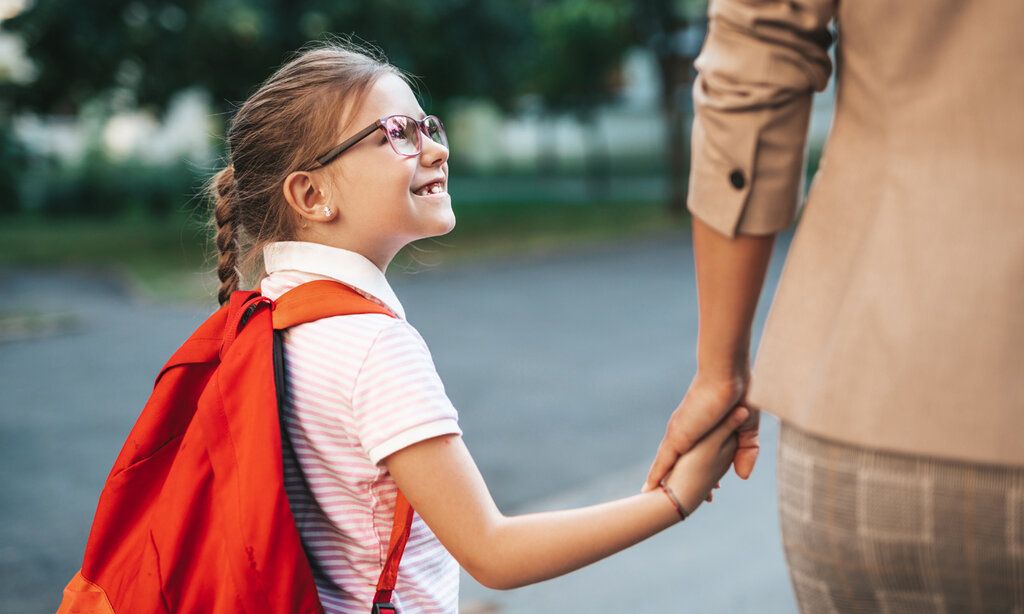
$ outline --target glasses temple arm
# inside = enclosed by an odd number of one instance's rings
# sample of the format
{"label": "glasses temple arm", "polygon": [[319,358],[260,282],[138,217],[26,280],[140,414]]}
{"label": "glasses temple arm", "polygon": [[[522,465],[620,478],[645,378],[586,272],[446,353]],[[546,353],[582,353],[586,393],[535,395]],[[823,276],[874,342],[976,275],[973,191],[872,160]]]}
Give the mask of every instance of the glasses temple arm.
{"label": "glasses temple arm", "polygon": [[318,167],[324,166],[339,155],[359,142],[383,126],[379,119],[373,124],[368,126],[339,145],[325,154],[317,158]]}

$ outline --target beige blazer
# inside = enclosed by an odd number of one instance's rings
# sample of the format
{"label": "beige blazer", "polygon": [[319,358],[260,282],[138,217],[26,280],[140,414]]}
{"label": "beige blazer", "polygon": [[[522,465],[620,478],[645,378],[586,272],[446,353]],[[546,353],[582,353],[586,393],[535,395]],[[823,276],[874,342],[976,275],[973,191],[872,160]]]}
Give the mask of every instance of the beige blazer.
{"label": "beige blazer", "polygon": [[1024,465],[1024,34],[1024,0],[793,0],[785,1],[711,0],[709,34],[697,63],[693,157],[688,206],[692,213],[725,235],[775,233],[792,224],[797,211],[811,95],[824,87],[831,71],[829,23],[835,18],[837,94],[832,130],[790,250],[756,357],[750,402],[811,433],[862,446],[983,462]]}

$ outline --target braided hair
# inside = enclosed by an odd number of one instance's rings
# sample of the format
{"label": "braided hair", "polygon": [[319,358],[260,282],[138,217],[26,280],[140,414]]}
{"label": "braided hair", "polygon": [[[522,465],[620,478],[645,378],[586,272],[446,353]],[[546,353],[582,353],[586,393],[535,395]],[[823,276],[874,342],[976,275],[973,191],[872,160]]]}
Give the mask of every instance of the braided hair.
{"label": "braided hair", "polygon": [[215,194],[214,217],[216,225],[216,243],[219,255],[217,271],[220,282],[217,301],[222,305],[228,301],[232,292],[238,289],[240,281],[240,274],[237,267],[238,263],[239,249],[237,237],[237,204],[234,198],[235,188],[234,167],[230,164],[215,175]]}

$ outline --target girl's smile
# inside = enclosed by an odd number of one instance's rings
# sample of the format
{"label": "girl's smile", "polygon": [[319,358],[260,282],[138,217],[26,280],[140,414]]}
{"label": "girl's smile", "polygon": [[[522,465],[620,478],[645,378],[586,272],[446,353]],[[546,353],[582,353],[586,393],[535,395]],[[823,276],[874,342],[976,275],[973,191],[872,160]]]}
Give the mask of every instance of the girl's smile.
{"label": "girl's smile", "polygon": [[447,178],[443,176],[437,179],[432,180],[428,183],[420,187],[413,190],[414,194],[422,197],[443,195],[447,196]]}

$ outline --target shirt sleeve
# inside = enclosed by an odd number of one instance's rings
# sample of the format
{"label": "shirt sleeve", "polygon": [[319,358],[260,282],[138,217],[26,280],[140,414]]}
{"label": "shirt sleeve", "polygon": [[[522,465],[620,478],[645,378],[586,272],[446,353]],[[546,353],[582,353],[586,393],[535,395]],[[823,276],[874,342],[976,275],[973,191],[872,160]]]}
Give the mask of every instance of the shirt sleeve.
{"label": "shirt sleeve", "polygon": [[833,0],[712,0],[709,7],[709,32],[695,64],[698,74],[693,91],[695,114],[692,135],[692,162],[687,205],[692,214],[723,234],[772,234],[790,225],[795,217],[804,171],[804,150],[813,92],[825,89],[832,67],[827,51],[833,39],[827,28],[834,12]]}
{"label": "shirt sleeve", "polygon": [[425,342],[416,330],[404,320],[399,320],[381,330],[370,348],[355,381],[352,397],[352,403],[355,428],[364,450],[375,465],[399,450],[421,441],[446,434],[461,434],[456,410],[448,398]]}

